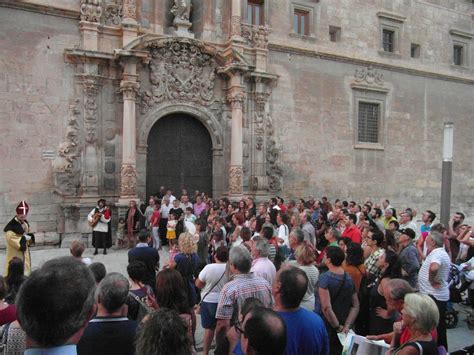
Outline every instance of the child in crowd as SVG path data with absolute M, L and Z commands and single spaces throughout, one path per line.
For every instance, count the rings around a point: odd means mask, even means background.
M 174 261 L 175 256 L 180 252 L 178 239 L 177 238 L 169 240 L 170 244 L 169 255 L 169 259 L 168 263 L 164 265 L 163 269 L 169 268 L 170 264 Z
M 168 240 L 170 250 L 172 246 L 171 241 L 171 240 L 176 239 L 176 228 L 178 221 L 176 220 L 176 216 L 174 213 L 170 213 L 169 216 L 167 224 L 167 232 L 166 237 Z
M 190 222 L 194 223 L 196 219 L 196 217 L 193 213 L 193 208 L 191 207 L 187 207 L 185 211 L 185 215 L 184 220 L 186 222 Z
M 120 217 L 118 221 L 118 223 L 116 235 L 116 247 L 117 249 L 121 249 L 123 246 L 124 242 L 123 237 L 124 239 L 124 235 L 125 221 L 123 217 Z

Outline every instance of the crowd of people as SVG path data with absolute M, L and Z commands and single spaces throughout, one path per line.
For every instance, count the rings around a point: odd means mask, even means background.
M 202 354 L 342 354 L 340 335 L 352 331 L 373 340 L 384 340 L 390 347 L 389 354 L 438 354 L 441 348 L 448 349 L 445 314 L 450 295 L 448 280 L 451 265 L 469 261 L 474 255 L 474 239 L 462 213 L 457 212 L 446 226 L 436 222 L 436 215 L 431 211 L 422 212 L 420 228 L 415 221 L 417 211 L 408 207 L 396 210 L 387 199 L 379 203 L 335 200 L 332 204 L 326 197 L 284 201 L 280 196 L 258 204 L 250 197 L 233 202 L 225 198 L 214 200 L 197 191 L 191 196 L 184 190 L 179 199 L 163 187 L 144 207 L 132 201 L 125 217 L 120 219 L 117 231 L 117 247 L 129 247 L 127 277 L 118 273 L 107 273 L 104 265 L 83 257 L 84 243 L 75 240 L 71 246 L 71 256 L 49 261 L 26 278 L 23 258 L 13 257 L 9 262 L 6 277 L 0 280 L 0 325 L 4 325 L 5 348 L 16 348 L 32 354 L 46 348 L 62 354 L 134 354 L 190 354 L 195 352 L 197 313 L 204 331 Z M 169 254 L 168 262 L 160 263 L 160 249 Z M 111 218 L 105 212 L 97 220 Z M 92 210 L 89 219 L 99 212 Z M 471 304 L 474 298 L 470 290 L 469 297 Z

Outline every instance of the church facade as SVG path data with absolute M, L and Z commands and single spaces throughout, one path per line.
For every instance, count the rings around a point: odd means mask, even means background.
M 261 201 L 277 194 L 286 197 L 329 196 L 359 200 L 389 198 L 393 205 L 439 210 L 444 123 L 454 123 L 453 207 L 469 214 L 473 208 L 474 188 L 472 134 L 474 130 L 473 3 L 465 0 L 410 0 L 376 1 L 277 0 L 34 0 L 21 2 L 2 0 L 0 4 L 1 52 L 0 82 L 1 154 L 0 220 L 7 222 L 19 200 L 26 199 L 31 207 L 30 222 L 43 243 L 59 243 L 60 238 L 90 233 L 85 217 L 100 196 L 108 200 L 119 214 L 131 199 L 143 200 L 164 185 L 179 193 L 182 188 L 204 191 L 214 197 L 227 196 L 234 198 L 250 195 Z

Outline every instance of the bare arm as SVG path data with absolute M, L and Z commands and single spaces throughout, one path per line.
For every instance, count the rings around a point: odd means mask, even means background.
M 219 344 L 223 344 L 225 341 L 227 335 L 226 334 L 230 327 L 230 320 L 224 319 L 218 319 L 216 325 L 215 333 L 216 335 L 216 344 L 219 348 Z
M 438 273 L 440 264 L 434 262 L 430 264 L 429 271 L 429 281 L 431 285 L 435 288 L 439 288 L 440 287 L 440 283 L 436 280 Z
M 327 289 L 319 288 L 319 294 L 321 305 L 322 311 L 324 315 L 325 318 L 333 328 L 336 328 L 340 326 L 339 322 L 332 308 L 330 296 L 329 292 Z
M 354 292 L 352 296 L 352 304 L 348 315 L 345 321 L 343 332 L 347 333 L 348 332 L 350 327 L 354 322 L 358 314 L 360 306 L 358 297 L 357 293 Z
M 206 283 L 201 280 L 198 277 L 195 282 L 196 287 L 200 289 L 204 288 L 204 287 Z

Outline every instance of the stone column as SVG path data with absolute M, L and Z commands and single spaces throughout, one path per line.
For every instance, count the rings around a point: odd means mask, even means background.
M 137 38 L 138 29 L 137 16 L 137 9 L 136 0 L 123 0 L 123 19 L 122 23 L 123 33 L 123 47 L 124 47 Z
M 227 100 L 230 102 L 232 110 L 231 139 L 231 152 L 229 172 L 229 194 L 231 197 L 238 198 L 242 196 L 243 190 L 243 140 L 242 129 L 243 105 L 245 98 L 245 94 L 240 90 L 234 90 L 228 95 Z
M 121 179 L 121 190 L 119 204 L 126 203 L 132 199 L 137 199 L 137 182 L 136 159 L 136 114 L 135 109 L 136 101 L 136 97 L 139 87 L 137 80 L 136 67 L 136 59 L 130 58 L 123 63 L 124 67 L 124 72 L 120 87 L 123 97 L 123 121 L 122 154 Z
M 235 40 L 242 41 L 241 32 L 241 20 L 242 22 L 241 13 L 241 0 L 232 0 L 231 21 L 231 39 Z

